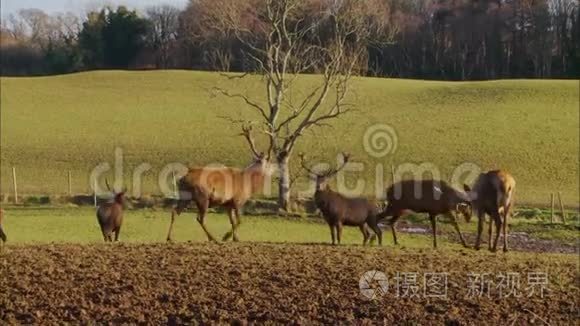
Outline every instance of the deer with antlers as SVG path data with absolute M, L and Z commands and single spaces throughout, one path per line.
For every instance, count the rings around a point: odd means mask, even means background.
M 113 242 L 113 232 L 114 234 L 114 242 L 118 241 L 123 219 L 123 212 L 126 189 L 124 189 L 120 192 L 116 192 L 110 188 L 107 180 L 105 180 L 106 185 L 108 190 L 113 193 L 113 200 L 102 204 L 98 208 L 96 213 L 98 222 L 100 226 L 105 242 Z
M 343 162 L 341 166 L 321 173 L 315 172 L 306 165 L 304 153 L 300 155 L 302 167 L 316 180 L 316 190 L 314 196 L 316 206 L 321 212 L 324 218 L 330 227 L 332 244 L 340 244 L 343 226 L 358 226 L 363 234 L 363 245 L 366 245 L 370 237 L 369 226 L 378 238 L 379 245 L 382 245 L 382 232 L 378 225 L 378 218 L 379 210 L 377 206 L 366 198 L 350 198 L 332 190 L 327 184 L 328 179 L 334 176 L 345 167 L 349 160 L 350 156 L 343 152 Z
M 514 201 L 514 195 L 516 183 L 512 175 L 506 171 L 500 170 L 493 170 L 479 175 L 471 190 L 468 186 L 464 186 L 466 191 L 470 193 L 474 210 L 478 217 L 478 230 L 475 247 L 478 251 L 480 248 L 482 231 L 485 220 L 485 214 L 490 215 L 489 234 L 489 251 L 496 251 L 500 232 L 503 231 L 503 248 L 504 252 L 508 252 L 508 243 L 507 226 L 508 218 L 512 209 Z M 492 234 L 493 236 L 492 224 L 496 225 L 496 234 L 492 246 Z
M 179 192 L 179 198 L 176 206 L 172 212 L 170 225 L 167 237 L 168 242 L 172 242 L 172 231 L 176 215 L 180 215 L 193 201 L 198 210 L 197 220 L 201 226 L 209 241 L 216 241 L 206 227 L 204 221 L 208 208 L 220 206 L 226 208 L 232 229 L 223 236 L 222 242 L 232 238 L 234 242 L 239 240 L 236 232 L 241 223 L 239 211 L 248 200 L 255 194 L 263 191 L 264 185 L 272 171 L 269 159 L 264 153 L 258 151 L 251 133 L 251 126 L 242 126 L 242 134 L 248 143 L 253 155 L 253 162 L 244 169 L 225 167 L 198 167 L 190 168 L 186 175 L 180 178 L 177 184 Z M 270 147 L 267 153 L 272 152 Z

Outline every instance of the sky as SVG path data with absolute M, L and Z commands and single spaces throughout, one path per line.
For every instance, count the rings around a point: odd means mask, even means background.
M 71 12 L 75 14 L 82 14 L 89 10 L 100 8 L 106 5 L 110 5 L 114 6 L 121 5 L 125 5 L 130 8 L 134 8 L 139 10 L 150 6 L 168 4 L 183 8 L 187 4 L 188 0 L 0 0 L 1 14 L 3 17 L 16 12 L 21 9 L 32 8 L 38 8 L 48 13 L 67 12 Z

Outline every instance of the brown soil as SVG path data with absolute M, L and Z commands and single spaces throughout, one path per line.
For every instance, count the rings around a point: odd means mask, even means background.
M 476 252 L 472 250 L 442 251 L 346 246 L 231 243 L 225 244 L 125 245 L 121 244 L 85 246 L 79 245 L 9 246 L 0 255 L 0 324 L 29 323 L 45 324 L 126 323 L 179 324 L 197 322 L 241 323 L 250 322 L 299 323 L 303 324 L 353 322 L 467 325 L 479 320 L 479 324 L 573 324 L 576 320 L 580 298 L 576 257 L 563 255 Z M 418 272 L 421 289 L 424 272 L 448 272 L 448 298 L 396 298 L 393 278 L 397 272 Z M 516 272 L 521 274 L 522 297 L 502 298 L 492 291 L 489 297 L 468 297 L 467 275 L 469 271 L 483 273 Z M 387 294 L 375 300 L 366 299 L 359 290 L 359 279 L 369 269 L 386 273 L 390 280 Z M 526 273 L 532 271 L 547 272 L 550 278 L 548 297 L 525 297 Z

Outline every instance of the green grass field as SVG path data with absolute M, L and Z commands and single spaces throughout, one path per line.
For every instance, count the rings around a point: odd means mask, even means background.
M 221 116 L 250 119 L 254 117 L 238 100 L 210 96 L 211 86 L 222 85 L 256 97 L 263 93 L 259 78 L 250 76 L 243 80 L 230 80 L 215 73 L 175 71 L 135 72 L 113 72 L 103 71 L 51 77 L 23 78 L 2 78 L 1 110 L 1 150 L 2 193 L 11 192 L 11 166 L 17 166 L 19 192 L 27 194 L 59 194 L 67 192 L 67 170 L 73 171 L 73 193 L 89 192 L 89 173 L 98 163 L 105 162 L 114 163 L 115 147 L 123 148 L 125 182 L 131 186 L 130 176 L 137 165 L 148 162 L 153 166 L 144 179 L 145 192 L 159 193 L 157 174 L 164 165 L 171 162 L 199 165 L 217 162 L 240 167 L 249 163 L 249 153 L 237 129 L 231 127 Z M 390 184 L 390 164 L 431 162 L 441 170 L 443 178 L 448 178 L 455 167 L 464 162 L 474 163 L 485 169 L 504 168 L 512 172 L 518 183 L 518 202 L 539 205 L 548 205 L 550 191 L 561 191 L 566 205 L 578 207 L 579 81 L 521 80 L 461 83 L 365 78 L 355 80 L 350 102 L 356 104 L 357 111 L 332 122 L 333 128 L 319 129 L 301 139 L 298 149 L 328 160 L 343 150 L 353 153 L 353 161 L 365 163 L 365 171 L 360 174 L 366 181 L 367 194 L 373 193 L 375 165 L 381 163 L 385 168 L 385 182 Z M 363 136 L 366 129 L 378 122 L 394 126 L 398 135 L 398 148 L 394 154 L 380 159 L 373 158 L 364 151 Z M 303 76 L 292 97 L 314 84 L 317 76 Z
M 7 210 L 4 226 L 9 237 L 9 244 L 75 243 L 79 244 L 102 243 L 103 241 L 93 208 L 13 207 Z M 243 215 L 238 235 L 242 241 L 249 242 L 300 243 L 330 243 L 330 230 L 321 217 L 287 218 L 276 216 L 253 216 Z M 135 243 L 161 243 L 165 242 L 170 219 L 170 212 L 165 210 L 126 210 L 120 239 L 124 242 Z M 574 245 L 577 238 L 578 216 L 571 216 L 567 224 L 549 224 L 539 218 L 518 218 L 510 220 L 510 232 L 524 232 L 534 238 L 555 240 Z M 204 243 L 207 239 L 195 218 L 195 213 L 187 212 L 176 218 L 173 237 L 176 242 L 194 241 Z M 423 234 L 399 233 L 399 240 L 401 247 L 418 248 L 431 248 L 432 242 L 429 220 L 423 215 L 410 215 L 401 220 L 411 222 L 415 227 L 423 226 L 427 231 Z M 210 213 L 206 218 L 207 227 L 218 240 L 231 228 L 226 214 Z M 344 227 L 342 244 L 361 245 L 362 237 L 357 227 Z M 439 218 L 438 229 L 445 234 L 456 234 L 452 225 L 446 218 Z M 469 224 L 461 220 L 460 225 L 462 232 L 475 234 L 477 223 L 474 219 Z M 457 243 L 451 242 L 444 236 L 439 236 L 439 242 L 443 248 L 463 248 Z M 383 246 L 393 247 L 391 230 L 385 229 L 383 233 Z
M 25 209 L 8 210 L 5 225 L 11 244 L 76 243 L 102 243 L 103 241 L 93 208 L 53 209 L 52 208 L 42 209 L 37 208 Z M 241 241 L 293 243 L 330 243 L 330 232 L 328 226 L 320 221 L 266 217 L 243 216 L 238 235 Z M 170 220 L 170 211 L 152 211 L 126 211 L 120 239 L 124 242 L 137 243 L 146 243 L 165 242 Z M 194 215 L 190 212 L 181 215 L 175 221 L 173 240 L 177 242 L 191 241 L 198 242 L 208 241 Z M 231 228 L 226 215 L 214 213 L 206 217 L 207 228 L 218 240 Z M 418 247 L 428 247 L 431 243 L 428 237 L 409 235 L 400 241 L 403 246 Z M 362 236 L 357 228 L 345 228 L 343 235 L 343 244 L 361 244 Z M 384 245 L 392 245 L 392 239 L 389 233 L 384 232 Z

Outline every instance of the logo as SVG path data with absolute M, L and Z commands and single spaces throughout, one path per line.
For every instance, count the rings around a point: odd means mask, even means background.
M 359 288 L 363 296 L 370 300 L 373 300 L 383 296 L 388 292 L 388 278 L 383 272 L 372 270 L 373 271 L 368 271 L 362 275 L 359 281 Z
M 363 139 L 363 145 L 367 153 L 371 156 L 377 158 L 383 158 L 389 154 L 393 154 L 396 152 L 398 145 L 398 136 L 394 128 L 385 124 L 377 124 L 368 128 L 365 133 Z

